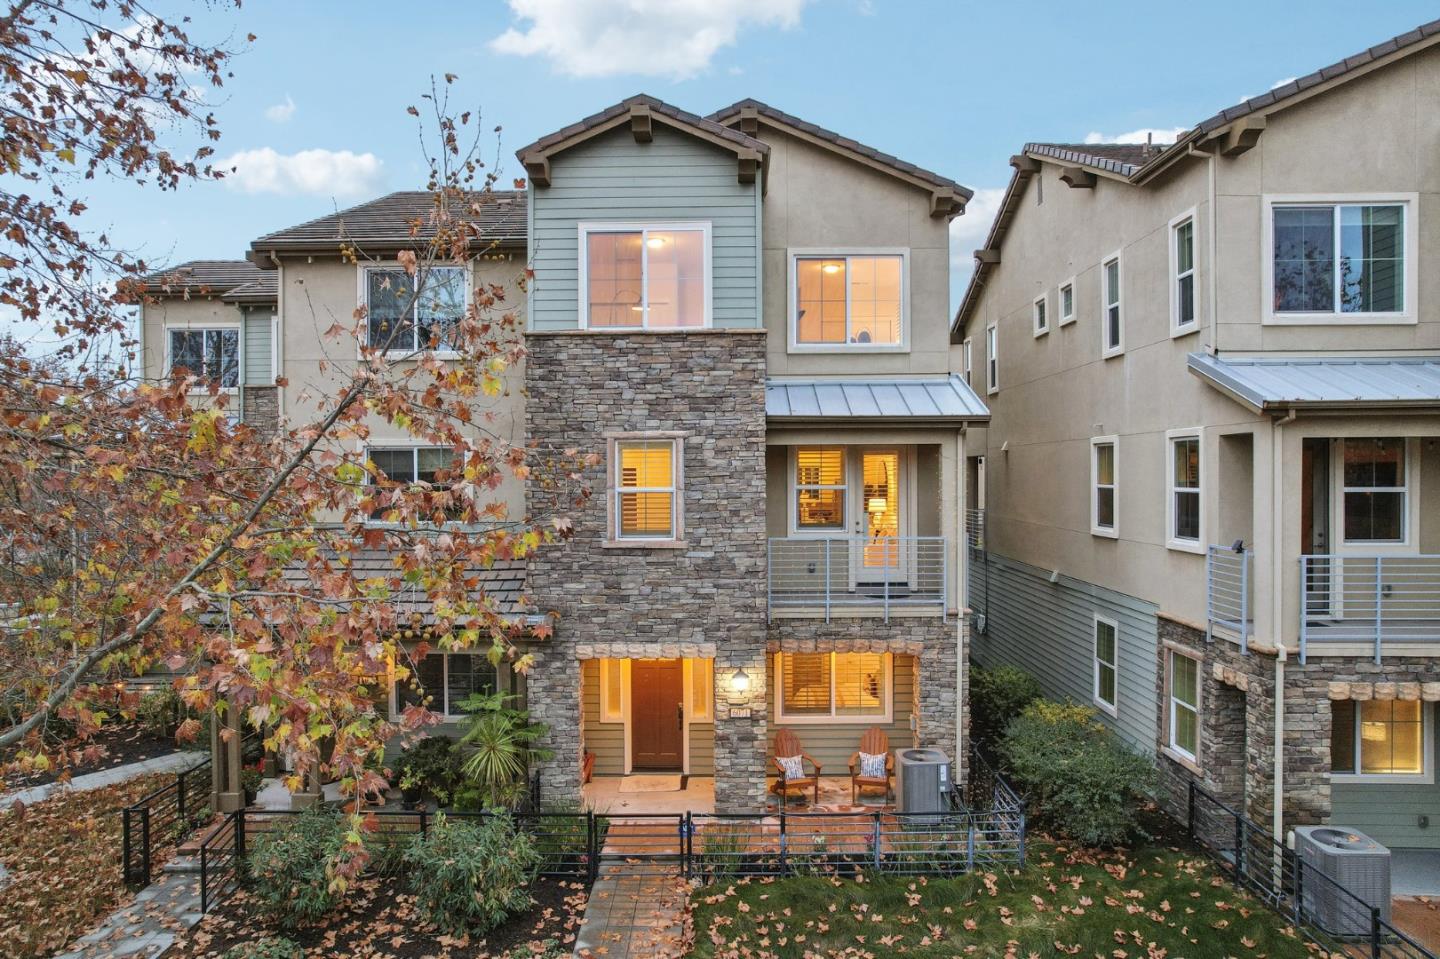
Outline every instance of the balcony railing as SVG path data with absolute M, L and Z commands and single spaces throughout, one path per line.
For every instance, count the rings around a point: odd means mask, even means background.
M 949 566 L 947 539 L 943 537 L 858 537 L 770 538 L 768 546 L 768 598 L 770 618 L 823 618 L 828 622 L 833 616 L 882 616 L 888 622 L 892 615 L 924 615 L 945 617 L 947 611 Z
M 1248 646 L 1253 627 L 1251 612 L 1251 569 L 1253 553 L 1242 545 L 1238 548 L 1212 545 L 1207 550 L 1207 638 L 1213 639 L 1217 627 L 1235 635 L 1243 653 L 1248 653 Z
M 1305 662 L 1307 653 L 1335 644 L 1362 644 L 1372 647 L 1375 660 L 1379 664 L 1386 649 L 1402 644 L 1440 643 L 1440 555 L 1372 556 L 1330 554 L 1300 556 L 1300 661 Z

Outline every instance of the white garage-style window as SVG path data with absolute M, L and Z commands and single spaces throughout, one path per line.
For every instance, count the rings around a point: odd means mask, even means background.
M 903 349 L 906 343 L 908 306 L 906 292 L 908 277 L 908 250 L 844 251 L 805 251 L 791 251 L 790 264 L 791 284 L 790 349 L 797 351 Z
M 1200 727 L 1200 665 L 1198 660 L 1174 650 L 1168 652 L 1167 687 L 1167 745 L 1170 750 L 1191 763 L 1198 762 Z
M 417 662 L 403 664 L 412 674 L 402 679 L 397 677 L 392 692 L 392 706 L 399 711 L 410 705 L 423 706 L 448 718 L 459 718 L 465 714 L 460 705 L 472 694 L 490 694 L 498 690 L 498 670 L 486 654 L 432 651 Z
M 443 353 L 454 353 L 454 329 L 465 313 L 468 294 L 468 270 L 464 266 L 437 266 L 426 267 L 413 276 L 400 267 L 365 267 L 361 269 L 362 299 L 367 311 L 367 346 L 384 349 L 389 353 L 407 353 L 430 349 Z
M 1093 621 L 1093 702 L 1112 717 L 1118 714 L 1118 655 L 1119 633 L 1117 621 L 1095 614 Z
M 1266 196 L 1265 239 L 1269 248 L 1265 259 L 1266 321 L 1274 323 L 1414 323 L 1416 227 L 1415 194 L 1387 196 L 1322 197 Z
M 634 223 L 584 222 L 579 225 L 580 275 L 579 317 L 582 329 L 697 329 L 711 326 L 711 223 Z
M 777 713 L 780 721 L 788 723 L 817 723 L 852 718 L 879 723 L 891 722 L 892 716 L 893 662 L 889 653 L 777 653 L 775 660 L 777 679 Z
M 1433 782 L 1434 771 L 1427 759 L 1432 756 L 1433 710 L 1419 700 L 1339 700 L 1331 703 L 1332 722 L 1331 751 L 1332 772 L 1337 776 L 1369 779 L 1382 782 Z
M 682 512 L 679 493 L 682 487 L 682 438 L 671 433 L 610 439 L 610 539 L 617 543 L 676 543 L 682 535 Z
M 205 328 L 186 328 L 172 327 L 167 330 L 168 368 L 171 372 L 182 369 L 207 381 L 216 382 L 223 389 L 234 389 L 238 387 L 240 378 L 240 331 L 238 327 Z

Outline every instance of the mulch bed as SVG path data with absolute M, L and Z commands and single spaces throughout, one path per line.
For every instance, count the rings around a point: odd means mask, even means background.
M 538 878 L 529 889 L 537 905 L 482 937 L 454 938 L 427 928 L 414 911 L 414 897 L 406 892 L 401 879 L 370 877 L 359 880 L 343 906 L 321 926 L 287 934 L 266 925 L 243 890 L 234 894 L 177 943 L 170 955 L 174 959 L 215 959 L 234 946 L 282 934 L 303 946 L 307 957 L 364 957 L 368 959 L 477 959 L 503 956 L 513 951 L 528 956 L 530 944 L 554 940 L 570 953 L 583 916 L 587 892 L 581 883 Z
M 95 746 L 104 753 L 88 762 L 80 761 L 65 770 L 72 777 L 113 768 L 173 753 L 180 750 L 174 737 L 160 735 L 138 724 L 131 723 L 102 727 L 91 740 L 78 747 L 86 752 Z M 53 770 L 25 775 L 13 774 L 5 777 L 0 791 L 9 791 L 55 782 L 59 777 L 59 770 Z M 0 754 L 0 766 L 4 766 L 14 751 L 9 754 Z

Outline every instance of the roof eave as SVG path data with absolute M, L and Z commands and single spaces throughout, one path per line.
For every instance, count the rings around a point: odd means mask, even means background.
M 909 427 L 913 428 L 936 427 L 953 428 L 970 425 L 986 425 L 990 420 L 990 414 L 963 414 L 951 416 L 869 416 L 779 415 L 766 414 L 767 426 L 804 427 L 872 426 Z

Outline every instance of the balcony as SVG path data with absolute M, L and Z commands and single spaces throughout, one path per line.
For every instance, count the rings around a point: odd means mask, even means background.
M 1375 662 L 1380 663 L 1385 652 L 1395 655 L 1417 652 L 1416 646 L 1440 643 L 1440 555 L 1329 555 L 1300 556 L 1300 642 L 1301 662 L 1305 662 L 1308 653 L 1341 652 L 1334 647 L 1359 645 L 1373 650 Z
M 1207 549 L 1207 638 L 1213 639 L 1217 632 L 1230 635 L 1239 643 L 1242 653 L 1248 653 L 1249 640 L 1253 633 L 1252 601 L 1253 597 L 1252 552 L 1241 544 L 1229 547 L 1212 545 Z
M 892 616 L 928 616 L 944 618 L 947 614 L 949 563 L 946 537 L 854 537 L 779 537 L 769 539 L 767 587 L 769 618 L 817 618 L 878 617 L 888 622 Z

